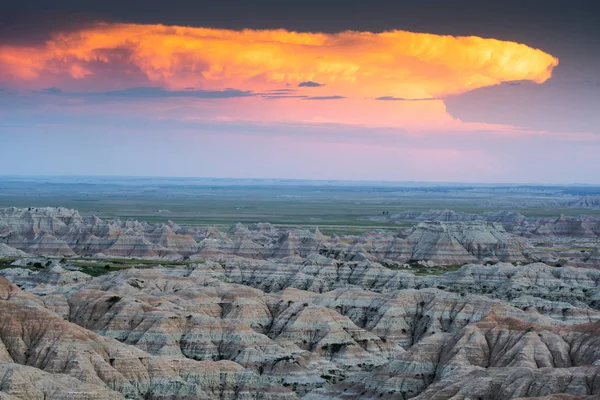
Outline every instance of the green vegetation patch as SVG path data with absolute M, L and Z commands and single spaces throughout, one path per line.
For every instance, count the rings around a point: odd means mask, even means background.
M 401 270 L 413 272 L 417 276 L 442 275 L 448 272 L 454 272 L 460 269 L 464 264 L 458 264 L 443 266 L 435 266 L 431 267 L 419 264 L 418 262 L 410 261 L 407 263 L 410 267 L 406 268 L 403 266 L 404 264 L 384 264 L 385 267 L 392 270 Z
M 61 262 L 66 265 L 73 265 L 81 270 L 79 271 L 95 277 L 107 274 L 112 272 L 134 268 L 143 269 L 161 266 L 166 267 L 170 267 L 182 265 L 188 265 L 192 263 L 189 261 L 174 261 L 152 260 L 140 259 L 118 258 L 64 258 Z M 193 262 L 195 265 L 201 262 Z

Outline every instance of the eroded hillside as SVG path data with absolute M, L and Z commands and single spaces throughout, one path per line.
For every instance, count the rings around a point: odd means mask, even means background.
M 600 397 L 600 270 L 575 264 L 558 266 L 529 261 L 529 244 L 493 222 L 425 223 L 395 235 L 378 232 L 352 237 L 326 237 L 318 231 L 284 230 L 268 224 L 236 225 L 227 232 L 163 225 L 81 218 L 76 211 L 61 209 L 4 210 L 0 228 L 5 258 L 0 286 L 0 398 L 13 399 L 358 399 L 510 399 L 525 398 L 562 399 L 592 399 Z M 90 275 L 81 260 L 100 266 Z M 423 269 L 411 268 L 417 253 L 419 262 Z M 465 265 L 443 267 L 444 263 Z

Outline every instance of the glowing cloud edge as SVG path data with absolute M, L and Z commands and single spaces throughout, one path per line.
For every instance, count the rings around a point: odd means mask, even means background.
M 45 43 L 37 46 L 0 46 L 0 83 L 15 87 L 57 87 L 70 84 L 91 91 L 104 86 L 104 81 L 129 78 L 171 90 L 193 87 L 205 90 L 234 89 L 260 91 L 283 87 L 297 87 L 304 82 L 319 82 L 322 96 L 418 98 L 439 98 L 505 82 L 526 80 L 541 83 L 549 79 L 559 60 L 552 55 L 519 43 L 470 36 L 458 37 L 400 31 L 388 31 L 380 33 L 348 31 L 333 34 L 292 32 L 283 30 L 230 30 L 157 25 L 117 24 L 99 23 L 78 31 L 53 34 Z

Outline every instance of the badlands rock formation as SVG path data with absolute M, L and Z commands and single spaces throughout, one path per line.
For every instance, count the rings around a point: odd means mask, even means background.
M 600 196 L 583 196 L 567 199 L 541 200 L 514 201 L 508 200 L 492 200 L 487 202 L 486 206 L 500 208 L 523 208 L 534 207 L 557 208 L 568 208 L 591 209 L 595 209 L 600 208 Z
M 413 250 L 411 258 L 416 259 L 430 260 L 438 264 L 463 264 L 477 260 L 512 261 L 526 261 L 523 251 L 526 246 L 525 243 L 507 233 L 501 225 L 496 223 L 481 223 L 477 222 L 461 223 L 428 222 L 419 224 L 407 239 L 408 243 L 412 245 Z
M 156 357 L 136 347 L 123 344 L 116 340 L 101 336 L 67 321 L 44 307 L 42 302 L 33 296 L 23 293 L 15 286 L 0 277 L 0 359 L 1 391 L 12 398 L 25 399 L 47 398 L 52 399 L 104 399 L 217 398 L 222 395 L 234 398 L 260 393 L 266 398 L 283 399 L 297 397 L 285 388 L 273 387 L 257 374 L 247 371 L 237 364 L 226 361 L 194 361 L 183 358 Z M 108 298 L 106 302 L 109 307 L 115 301 Z
M 119 220 L 105 221 L 95 217 L 81 217 L 77 211 L 61 208 L 0 209 L 0 251 L 6 257 L 21 257 L 20 251 L 36 255 L 63 256 L 129 257 L 173 259 L 201 259 L 218 255 L 233 255 L 247 258 L 264 259 L 281 259 L 289 257 L 306 258 L 317 253 L 340 260 L 388 260 L 401 263 L 413 260 L 428 260 L 439 265 L 458 264 L 480 260 L 515 262 L 526 260 L 527 244 L 522 240 L 506 232 L 501 224 L 481 221 L 469 222 L 422 222 L 406 235 L 396 235 L 386 232 L 373 232 L 358 236 L 326 237 L 319 232 L 300 229 L 278 229 L 269 224 L 255 224 L 248 227 L 238 224 L 225 233 L 215 229 L 184 228 L 172 222 L 156 225 L 130 220 L 124 222 Z
M 0 243 L 0 257 L 5 258 L 16 258 L 25 257 L 26 253 L 22 251 L 9 246 L 3 243 Z
M 278 228 L 270 224 L 235 225 L 226 231 L 185 227 L 172 223 L 157 225 L 134 221 L 105 221 L 65 209 L 8 209 L 0 210 L 0 399 L 104 400 L 113 399 L 362 399 L 506 400 L 524 398 L 586 400 L 600 398 L 600 258 L 598 250 L 561 250 L 560 255 L 570 260 L 551 265 L 533 261 L 536 251 L 524 238 L 529 221 L 509 213 L 490 214 L 486 220 L 459 218 L 453 213 L 441 213 L 437 221 L 421 221 L 412 228 L 395 233 L 375 231 L 355 236 L 325 236 L 318 230 Z M 576 231 L 581 239 L 595 230 L 592 225 L 561 218 L 552 220 L 552 233 L 537 221 L 537 236 L 555 239 Z M 137 257 L 146 259 L 135 268 L 121 259 L 118 270 L 102 267 L 110 257 Z M 99 264 L 90 277 L 76 262 Z
M 589 257 L 585 260 L 585 262 L 584 266 L 596 268 L 600 268 L 600 247 L 596 247 L 591 253 Z
M 175 224 L 155 226 L 135 221 L 122 222 L 118 219 L 107 222 L 95 217 L 82 218 L 77 211 L 61 208 L 29 208 L 25 209 L 9 208 L 0 210 L 0 239 L 3 243 L 33 254 L 64 256 L 79 254 L 92 255 L 100 253 L 106 256 L 125 257 L 155 257 L 184 256 L 197 252 L 197 243 L 191 235 L 175 233 L 181 229 Z
M 11 268 L 0 271 L 10 282 L 0 277 L 0 393 L 12 399 L 113 399 L 124 398 L 147 399 L 253 399 L 332 398 L 505 399 L 542 397 L 555 394 L 597 399 L 600 389 L 600 270 L 565 267 L 551 267 L 540 263 L 517 266 L 505 262 L 491 266 L 472 264 L 445 275 L 419 276 L 404 270 L 390 270 L 373 261 L 339 261 L 319 255 L 270 261 L 218 255 L 210 262 L 112 272 L 95 278 L 64 269 L 57 262 L 44 269 Z
M 600 240 L 600 217 L 583 215 L 578 217 L 568 216 L 561 216 L 556 218 L 546 217 L 526 217 L 516 212 L 502 211 L 477 214 L 467 213 L 459 213 L 449 210 L 433 210 L 428 212 L 418 211 L 408 211 L 393 215 L 370 217 L 369 219 L 382 222 L 399 223 L 425 223 L 431 227 L 433 222 L 448 223 L 452 226 L 468 227 L 472 223 L 492 223 L 501 225 L 513 240 L 515 236 L 519 237 L 530 245 L 521 248 L 522 255 L 530 261 L 541 261 L 555 264 L 564 263 L 590 268 L 599 268 L 600 264 L 588 249 L 598 247 Z M 514 250 L 519 246 L 508 246 Z M 469 230 L 460 228 L 466 232 Z M 478 255 L 479 260 L 483 259 Z
M 440 222 L 470 222 L 479 221 L 500 223 L 504 225 L 511 225 L 516 224 L 526 219 L 526 217 L 518 213 L 509 211 L 487 212 L 480 214 L 456 212 L 452 210 L 432 210 L 430 211 L 407 211 L 385 217 L 374 217 L 371 219 L 388 219 L 392 221 L 406 221 L 429 222 L 433 221 Z
M 453 334 L 440 333 L 422 341 L 389 363 L 372 371 L 357 374 L 340 383 L 313 391 L 306 399 L 360 398 L 415 399 L 505 399 L 538 397 L 560 393 L 583 397 L 592 395 L 597 399 L 600 392 L 600 365 L 594 365 L 600 357 L 600 324 L 592 324 L 558 328 L 551 326 L 529 323 L 491 313 L 486 318 Z
M 468 213 L 460 213 L 450 210 L 432 210 L 427 212 L 421 211 L 409 211 L 387 216 L 370 217 L 371 220 L 401 223 L 410 222 L 491 222 L 500 224 L 509 232 L 523 237 L 552 238 L 570 238 L 593 239 L 600 238 L 600 218 L 596 216 L 585 216 L 573 217 L 561 216 L 557 218 L 547 217 L 528 217 L 512 211 L 505 211 L 485 212 L 480 214 Z M 587 198 L 586 202 L 592 201 Z

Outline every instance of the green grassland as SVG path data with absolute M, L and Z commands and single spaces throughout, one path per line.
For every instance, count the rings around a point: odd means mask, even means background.
M 156 260 L 125 258 L 111 258 L 71 257 L 65 257 L 60 259 L 61 265 L 68 267 L 71 266 L 75 267 L 82 272 L 92 276 L 100 276 L 111 272 L 134 268 L 142 269 L 155 267 L 157 266 L 170 267 L 182 265 L 199 264 L 202 262 L 176 261 Z M 23 267 L 16 267 L 10 264 L 16 260 L 5 258 L 0 260 L 0 270 L 11 268 L 22 268 L 37 271 L 42 270 L 46 268 L 46 264 L 49 260 L 43 261 L 44 257 L 38 257 L 38 261 L 32 262 Z
M 168 184 L 135 180 L 131 183 L 126 182 L 80 183 L 58 183 L 51 181 L 22 182 L 0 178 L 0 207 L 65 207 L 79 210 L 82 215 L 95 215 L 101 218 L 139 219 L 152 223 L 166 222 L 170 220 L 182 225 L 211 226 L 226 229 L 238 222 L 244 223 L 269 222 L 276 225 L 318 227 L 326 234 L 359 234 L 372 229 L 398 229 L 410 226 L 410 223 L 396 224 L 383 220 L 375 220 L 367 218 L 393 214 L 408 210 L 421 211 L 451 209 L 457 212 L 479 213 L 499 210 L 485 205 L 498 197 L 496 190 L 472 192 L 463 188 L 432 187 L 420 189 L 366 184 L 355 186 L 316 184 L 312 185 L 276 184 L 238 184 L 214 183 L 197 185 L 178 182 Z M 600 210 L 587 209 L 531 207 L 501 210 L 518 212 L 527 216 L 592 215 L 600 215 Z M 511 201 L 533 198 L 526 191 L 515 195 L 508 191 Z M 550 198 L 558 197 L 553 191 L 546 195 Z
M 132 268 L 142 269 L 160 266 L 167 267 L 173 267 L 182 265 L 199 264 L 203 262 L 153 260 L 126 258 L 105 258 L 107 259 L 84 257 L 65 257 L 60 260 L 62 265 L 68 268 L 71 266 L 76 267 L 78 271 L 82 272 L 91 276 L 95 277 Z M 411 263 L 408 268 L 398 265 L 385 265 L 385 267 L 394 270 L 403 270 L 411 272 L 417 276 L 440 275 L 449 272 L 454 272 L 461 268 L 462 264 L 443 266 L 434 266 L 432 267 Z M 31 262 L 28 266 L 16 267 L 11 264 L 15 259 L 0 259 L 0 270 L 11 268 L 21 268 L 36 271 L 44 270 L 47 261 L 43 261 L 44 257 L 37 257 L 41 261 Z
M 123 270 L 131 268 L 135 268 L 139 269 L 155 267 L 159 265 L 166 267 L 192 264 L 188 261 L 173 261 L 137 259 L 119 258 L 108 258 L 104 259 L 88 258 L 63 258 L 63 264 L 77 267 L 80 271 L 92 276 L 100 276 L 115 271 Z M 193 264 L 198 264 L 198 262 L 194 262 Z
M 312 183 L 254 184 L 224 182 L 217 180 L 207 183 L 193 184 L 181 179 L 157 181 L 140 179 L 101 180 L 76 182 L 47 179 L 8 179 L 0 177 L 0 207 L 63 207 L 77 209 L 84 216 L 95 215 L 101 218 L 137 219 L 151 223 L 163 223 L 170 220 L 185 226 L 214 226 L 225 231 L 238 221 L 245 224 L 266 222 L 285 227 L 292 226 L 313 229 L 318 227 L 324 235 L 358 235 L 375 229 L 393 231 L 413 226 L 411 222 L 394 223 L 382 217 L 406 211 L 424 211 L 450 209 L 458 212 L 477 213 L 500 210 L 486 205 L 500 198 L 535 203 L 540 199 L 561 199 L 560 190 L 570 195 L 599 194 L 599 188 L 567 188 L 559 189 L 533 188 L 517 192 L 498 188 L 470 190 L 463 187 L 403 187 L 386 184 L 378 185 L 365 183 L 358 185 Z M 73 257 L 62 260 L 61 265 L 76 267 L 86 274 L 97 276 L 130 268 L 149 268 L 159 265 L 168 266 L 187 265 L 188 261 L 176 262 L 119 258 L 96 259 L 85 257 Z M 541 217 L 600 215 L 600 209 L 533 207 L 499 209 L 518 212 L 526 216 Z M 440 267 L 429 267 L 412 263 L 409 268 L 393 265 L 386 267 L 411 271 L 419 276 L 438 275 L 459 269 L 460 265 Z M 539 243 L 540 250 L 563 250 L 550 244 Z M 0 269 L 12 268 L 10 259 L 0 259 Z M 45 267 L 32 264 L 26 269 L 39 270 Z M 591 251 L 590 247 L 582 247 L 578 251 Z
M 410 262 L 406 268 L 402 265 L 391 265 L 383 263 L 386 268 L 394 270 L 400 270 L 409 271 L 413 273 L 417 276 L 442 275 L 448 272 L 454 272 L 459 270 L 464 264 L 460 264 L 441 266 L 428 266 L 419 264 L 415 262 Z
M 0 270 L 6 269 L 8 268 L 12 268 L 14 267 L 10 264 L 15 260 L 11 259 L 0 259 Z

